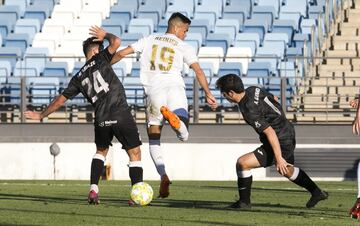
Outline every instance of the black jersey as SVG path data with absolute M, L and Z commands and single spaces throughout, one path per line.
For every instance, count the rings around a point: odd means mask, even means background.
M 295 133 L 293 125 L 288 121 L 285 114 L 282 109 L 280 104 L 275 100 L 273 95 L 262 88 L 252 86 L 245 89 L 245 95 L 241 101 L 240 100 L 239 106 L 245 121 L 254 128 L 256 132 L 260 135 L 260 139 L 262 143 L 268 142 L 266 136 L 263 131 L 270 126 L 274 129 L 279 139 L 280 143 L 285 142 L 290 139 L 295 139 Z
M 68 99 L 74 98 L 77 94 L 82 93 L 93 106 L 95 110 L 95 118 L 96 122 L 103 122 L 107 120 L 112 120 L 118 118 L 118 113 L 128 109 L 124 88 L 121 82 L 117 77 L 110 64 L 113 55 L 109 53 L 108 48 L 107 48 L 95 55 L 85 63 L 85 64 L 76 75 L 74 75 L 67 87 L 62 94 Z

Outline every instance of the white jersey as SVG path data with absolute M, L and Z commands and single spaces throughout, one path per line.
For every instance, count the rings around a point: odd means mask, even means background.
M 145 37 L 132 44 L 131 46 L 134 52 L 141 53 L 140 64 L 141 64 L 140 71 L 140 80 L 145 89 L 157 87 L 158 88 L 174 85 L 180 85 L 184 87 L 184 82 L 181 76 L 184 64 L 190 65 L 198 61 L 194 48 L 172 34 L 158 34 Z

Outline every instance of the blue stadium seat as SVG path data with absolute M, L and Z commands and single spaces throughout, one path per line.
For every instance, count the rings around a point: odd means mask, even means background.
M 295 86 L 296 84 L 296 71 L 295 62 L 291 61 L 287 61 L 289 62 L 280 62 L 279 66 L 278 64 L 278 69 L 280 73 L 280 77 L 285 77 L 287 81 L 287 84 L 291 86 Z
M 274 52 L 275 48 L 272 47 L 279 43 L 274 42 L 273 44 L 269 46 L 265 45 L 264 46 L 259 48 L 256 54 L 255 62 L 259 63 L 262 62 L 266 62 L 270 63 L 270 72 L 277 75 L 277 66 L 279 61 L 280 61 L 279 57 L 275 51 Z M 284 48 L 281 50 L 284 51 Z M 278 47 L 281 45 L 277 46 Z
M 55 96 L 58 95 L 58 91 L 60 82 L 59 83 L 59 78 L 53 77 L 31 77 L 27 78 L 27 84 L 28 84 L 30 88 L 29 89 L 31 97 L 30 98 L 30 103 L 35 104 L 46 104 L 50 103 Z
M 241 63 L 237 62 L 221 62 L 219 66 L 218 76 L 222 76 L 228 74 L 235 74 L 241 76 L 242 74 L 242 67 Z
M 110 10 L 110 14 L 109 18 L 113 20 L 119 20 L 124 21 L 125 25 L 125 30 L 127 30 L 128 25 L 131 19 L 135 17 L 137 11 L 137 7 L 135 10 L 134 5 L 130 4 L 121 4 L 121 6 L 118 2 L 118 5 L 114 5 Z M 135 1 L 131 1 L 129 2 L 133 2 Z
M 275 18 L 278 18 L 279 16 L 280 7 L 282 3 L 282 0 L 257 0 L 257 5 L 260 6 L 270 6 L 274 7 L 275 11 Z
M 271 72 L 271 64 L 268 62 L 250 62 L 248 66 L 248 68 L 247 77 L 262 78 L 266 78 L 270 76 Z
M 195 9 L 194 18 L 197 19 L 207 19 L 209 20 L 210 30 L 213 31 L 214 29 L 215 24 L 216 20 L 222 16 L 222 7 L 223 3 L 222 0 L 207 0 L 206 3 L 207 4 L 202 4 L 196 7 Z
M 0 47 L 0 57 L 2 60 L 10 62 L 12 68 L 14 68 L 17 61 L 19 59 L 22 57 L 22 53 L 20 48 L 18 47 Z
M 59 4 L 60 2 L 60 0 L 30 0 L 30 6 L 33 5 L 43 5 L 50 9 L 54 9 L 53 8 L 55 4 Z
M 166 19 L 162 19 L 157 26 L 157 30 L 155 30 L 159 33 L 165 33 L 167 29 L 168 25 L 168 20 Z
M 193 90 L 194 77 L 183 77 L 184 82 L 185 84 L 185 88 L 186 96 L 188 100 L 188 104 L 191 105 L 193 104 L 194 88 Z
M 225 33 L 210 33 L 207 37 L 206 42 L 206 46 L 211 47 L 222 47 L 225 53 L 226 53 L 228 48 L 232 43 L 232 41 L 229 35 Z
M 207 78 L 210 78 L 214 76 L 215 72 L 214 66 L 213 63 L 209 62 L 199 62 L 199 64 L 204 73 Z M 192 70 L 190 70 L 188 76 L 189 77 L 194 77 L 196 76 L 194 71 Z
M 141 5 L 139 8 L 138 14 L 137 16 L 138 18 L 151 19 L 153 22 L 153 24 L 157 25 L 162 17 L 163 17 L 164 13 L 161 8 L 158 4 L 154 4 L 148 3 L 150 4 Z M 131 21 L 130 22 L 131 24 Z
M 112 65 L 112 67 L 115 73 L 120 80 L 121 81 L 123 81 L 123 79 L 126 75 L 126 63 L 124 61 L 120 61 L 116 63 L 117 64 Z
M 111 19 L 109 18 L 110 19 L 103 20 L 102 23 L 102 27 L 107 31 L 119 37 L 121 37 L 122 33 L 124 33 L 125 29 L 125 25 L 124 21 Z
M 286 33 L 288 37 L 288 43 L 292 43 L 293 35 L 294 35 L 294 31 L 296 27 L 296 25 L 293 20 L 275 20 L 273 26 L 272 34 L 273 33 Z
M 7 34 L 8 34 L 12 31 L 13 27 L 12 29 L 13 26 L 10 21 L 4 20 L 0 20 L 0 34 L 3 38 L 7 36 Z
M 240 31 L 242 31 L 244 22 L 250 15 L 250 11 L 247 11 L 247 9 L 245 5 L 228 5 L 230 6 L 225 6 L 222 19 L 234 19 L 238 20 L 240 27 Z
M 74 65 L 71 75 L 73 76 L 78 72 L 79 72 L 82 67 L 83 67 L 85 63 L 80 61 L 76 61 L 74 64 Z
M 13 27 L 16 22 L 16 20 L 20 18 L 22 15 L 20 14 L 20 10 L 19 6 L 11 5 L 0 5 L 0 21 L 6 21 Z
M 194 48 L 196 52 L 197 53 L 199 49 L 202 45 L 202 35 L 199 33 L 187 33 L 185 40 L 187 43 L 194 47 Z
M 285 5 L 281 7 L 281 12 L 285 12 L 290 13 L 299 12 L 303 17 L 307 17 L 307 9 L 308 5 L 307 1 L 309 0 L 286 0 L 286 1 Z
M 125 76 L 123 80 L 123 84 L 125 88 L 125 92 L 127 99 L 128 104 L 131 105 L 141 106 L 145 106 L 144 95 L 144 91 L 142 86 L 140 82 L 140 77 L 138 76 Z
M 215 33 L 224 33 L 228 34 L 231 40 L 235 40 L 236 35 L 240 30 L 240 25 L 238 20 L 234 19 L 218 19 L 216 22 L 215 29 Z
M 10 76 L 12 72 L 12 68 L 10 63 L 9 61 L 5 61 L 2 59 L 0 59 L 0 77 L 8 77 Z
M 244 29 L 244 33 L 258 33 L 260 38 L 260 43 L 264 42 L 263 41 L 264 36 L 267 31 L 268 25 L 265 21 L 262 21 L 257 19 L 253 20 L 254 19 L 250 19 L 246 21 L 245 20 Z
M 236 40 L 234 46 L 237 47 L 247 47 L 251 48 L 252 52 L 252 55 L 256 55 L 255 54 L 257 50 L 260 45 L 260 37 L 258 33 L 239 33 L 236 38 Z
M 16 62 L 13 74 L 15 76 L 24 76 L 29 77 L 27 76 L 32 76 L 34 77 L 39 75 L 36 70 L 33 66 L 34 65 L 27 65 L 26 66 L 25 61 L 22 61 L 20 60 Z
M 160 13 L 160 17 L 161 19 L 162 15 L 163 17 L 166 10 L 167 4 L 166 5 L 166 0 L 165 1 L 163 0 L 145 0 L 139 7 L 139 12 L 142 7 L 142 5 L 147 6 L 151 6 L 155 9 L 156 8 L 152 6 L 155 6 L 159 9 L 160 9 L 161 15 Z
M 288 45 L 292 44 L 288 42 L 288 37 L 286 33 L 267 33 L 264 38 L 264 44 L 262 45 L 266 45 L 266 41 L 267 43 L 268 41 L 271 46 L 271 43 L 278 42 L 282 43 L 283 46 L 282 47 L 283 51 Z M 278 48 L 274 46 L 274 50 L 276 48 Z M 277 51 L 276 49 L 275 51 Z
M 40 31 L 40 21 L 36 19 L 18 19 L 16 22 L 14 32 L 17 33 L 25 33 L 29 35 L 29 39 L 32 40 L 34 37 L 36 33 Z
M 137 62 L 133 62 L 130 76 L 135 77 L 139 77 L 140 75 L 140 63 L 138 60 Z
M 8 102 L 13 105 L 19 105 L 20 103 L 20 98 L 21 94 L 20 87 L 20 77 L 8 77 L 7 80 L 7 85 L 5 93 L 9 95 L 9 97 L 5 97 L 5 101 Z
M 142 35 L 144 34 L 138 33 L 124 33 L 121 37 L 121 45 L 123 46 L 127 46 L 135 42 L 144 36 Z
M 170 4 L 167 8 L 166 18 L 169 18 L 171 14 L 175 12 L 179 12 L 190 18 L 192 18 L 194 14 L 194 9 L 195 7 L 194 0 L 173 0 L 171 6 Z
M 301 18 L 301 13 L 296 11 L 280 11 L 279 19 L 284 20 L 291 20 L 293 25 L 294 25 L 294 29 L 297 31 L 299 31 L 299 26 Z
M 153 33 L 154 29 L 154 23 L 152 19 L 148 18 L 140 18 L 136 19 L 131 19 L 128 28 L 128 32 L 131 33 L 140 33 L 144 35 L 142 36 L 147 36 Z
M 17 47 L 21 49 L 21 53 L 23 54 L 28 46 L 30 46 L 30 44 L 32 41 L 29 36 L 28 34 L 24 33 L 19 34 L 13 33 L 11 33 L 4 39 L 5 47 Z
M 12 5 L 14 6 L 18 6 L 19 8 L 19 12 L 20 14 L 18 15 L 23 16 L 28 3 L 28 0 L 6 0 L 5 3 L 5 5 L 12 6 Z
M 296 59 L 296 58 L 304 56 L 303 55 L 303 48 L 301 47 L 288 47 L 286 51 L 286 55 L 285 55 L 288 61 L 295 61 Z
M 45 20 L 50 16 L 52 10 L 45 4 L 39 4 L 37 5 L 29 5 L 26 9 L 25 13 L 24 18 L 29 19 L 38 19 L 40 22 L 40 26 L 42 26 L 43 25 Z
M 207 36 L 210 31 L 210 25 L 209 20 L 205 19 L 193 19 L 191 25 L 189 29 L 189 32 L 196 33 L 201 33 L 202 37 L 202 42 L 205 43 L 205 40 Z
M 224 9 L 224 16 L 225 16 L 225 13 L 230 13 L 235 15 L 236 13 L 237 12 L 244 15 L 244 20 L 247 19 L 249 19 L 251 17 L 251 13 L 253 5 L 253 0 L 230 0 L 230 4 L 225 6 Z M 225 17 L 224 18 L 228 18 L 229 17 Z
M 262 21 L 266 23 L 267 27 L 265 27 L 266 29 L 266 31 L 271 31 L 272 29 L 273 22 L 276 14 L 275 9 L 273 6 L 256 6 L 253 8 L 252 19 L 253 20 Z
M 32 67 L 36 69 L 36 72 L 38 76 L 43 72 L 45 65 L 48 60 L 49 52 L 48 48 L 32 47 L 28 47 L 25 52 L 24 57 L 24 59 L 26 67 Z
M 43 75 L 45 77 L 50 77 L 54 76 L 59 77 L 63 76 L 64 77 L 68 76 L 68 66 L 67 62 L 57 62 L 48 61 L 45 65 Z

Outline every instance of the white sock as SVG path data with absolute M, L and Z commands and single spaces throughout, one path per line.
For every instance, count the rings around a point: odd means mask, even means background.
M 150 154 L 157 170 L 160 176 L 162 176 L 166 174 L 165 167 L 160 144 L 160 140 L 155 140 L 149 139 L 149 148 Z
M 358 190 L 358 196 L 356 197 L 360 198 L 360 162 L 359 160 L 357 172 L 357 176 Z
M 96 191 L 94 192 L 99 193 L 99 190 L 98 185 L 94 184 L 91 184 L 90 187 L 90 191 Z
M 185 124 L 183 123 L 185 122 L 180 121 L 180 128 L 177 130 L 176 131 L 177 135 L 179 139 L 179 140 L 183 141 L 187 141 L 189 136 L 189 133 L 187 128 Z

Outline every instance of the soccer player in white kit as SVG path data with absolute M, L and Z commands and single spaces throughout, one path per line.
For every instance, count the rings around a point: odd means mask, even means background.
M 188 112 L 188 105 L 185 90 L 185 85 L 181 75 L 185 62 L 195 72 L 197 80 L 204 91 L 206 96 L 206 101 L 213 110 L 217 107 L 216 101 L 209 89 L 207 81 L 198 61 L 194 48 L 184 41 L 190 25 L 191 20 L 182 14 L 177 12 L 172 14 L 168 21 L 168 27 L 165 34 L 156 34 L 150 35 L 141 39 L 122 50 L 117 52 L 113 58 L 111 63 L 116 63 L 124 57 L 135 52 L 141 53 L 140 64 L 140 79 L 147 96 L 147 114 L 149 145 L 150 153 L 158 172 L 161 177 L 161 182 L 159 192 L 159 197 L 166 198 L 169 194 L 169 189 L 170 181 L 165 170 L 165 166 L 160 146 L 161 131 L 164 119 L 167 120 L 181 141 L 186 141 L 189 135 L 188 130 L 189 117 Z

